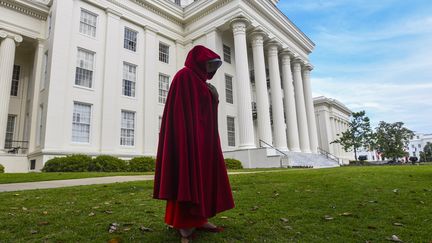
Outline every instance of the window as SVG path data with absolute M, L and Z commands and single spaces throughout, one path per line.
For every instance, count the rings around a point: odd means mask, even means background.
M 135 97 L 136 71 L 136 66 L 124 62 L 123 69 L 123 81 L 122 94 L 126 96 Z
M 225 80 L 226 100 L 227 103 L 233 104 L 233 90 L 232 77 L 228 75 L 225 75 Z
M 412 144 L 412 148 L 415 148 L 415 146 L 416 145 Z
M 12 80 L 11 84 L 11 88 L 10 95 L 13 96 L 18 96 L 19 81 L 20 75 L 20 66 L 16 65 L 14 65 L 13 68 Z
M 30 170 L 35 170 L 36 161 L 37 160 L 34 159 L 30 160 Z
M 134 136 L 135 118 L 135 114 L 134 112 L 126 111 L 122 111 L 121 114 L 121 131 L 120 144 L 124 146 L 134 146 Z
M 223 57 L 225 62 L 230 63 L 231 63 L 231 48 L 229 46 L 223 45 Z
M 37 141 L 37 146 L 41 145 L 42 141 L 42 137 L 43 121 L 43 105 L 41 105 L 39 106 L 38 115 L 38 119 L 37 134 L 36 143 Z
M 80 86 L 84 86 L 90 88 L 92 87 L 93 67 L 94 63 L 94 53 L 92 52 L 81 49 L 78 49 L 77 60 L 76 72 L 75 79 L 75 84 Z
M 130 29 L 129 28 L 125 28 L 124 33 L 124 48 L 135 52 L 136 51 L 137 43 L 137 36 L 138 32 Z
M 175 0 L 175 4 L 179 5 L 180 7 L 181 5 L 181 0 Z
M 12 148 L 13 139 L 14 133 L 15 124 L 16 116 L 14 115 L 8 115 L 7 125 L 6 129 L 5 144 L 5 148 L 8 149 Z
M 228 146 L 235 146 L 235 128 L 234 117 L 227 116 L 227 123 L 228 141 Z
M 74 105 L 73 117 L 72 132 L 72 141 L 75 142 L 85 143 L 89 143 L 90 128 L 91 114 L 91 105 L 75 102 Z
M 159 121 L 158 119 L 159 123 L 159 130 L 160 132 L 162 121 L 162 116 L 159 116 Z
M 421 148 L 421 144 L 418 144 L 418 148 Z
M 97 15 L 86 10 L 82 9 L 81 10 L 80 23 L 79 32 L 86 35 L 93 37 L 97 36 L 96 35 L 96 23 Z
M 165 104 L 167 95 L 168 94 L 169 86 L 169 76 L 163 74 L 159 74 L 159 103 Z
M 159 43 L 159 61 L 166 63 L 169 63 L 169 46 L 165 44 L 161 43 Z
M 48 72 L 48 52 L 49 51 L 45 52 L 43 59 L 43 78 L 41 80 L 40 90 L 42 90 L 44 89 L 46 84 L 47 84 Z

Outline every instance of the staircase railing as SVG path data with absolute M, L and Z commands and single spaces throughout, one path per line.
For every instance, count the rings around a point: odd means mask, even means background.
M 323 149 L 318 147 L 318 149 L 317 147 L 319 153 L 325 156 L 326 156 L 326 158 L 330 159 L 336 162 L 338 162 L 339 165 L 340 163 L 340 158 L 334 155 Z
M 275 150 L 281 154 L 282 154 L 282 156 L 280 162 L 280 168 L 283 168 L 282 159 L 283 158 L 288 159 L 288 155 L 282 151 L 278 149 L 264 141 L 260 139 L 259 140 L 261 149 L 262 148 L 266 148 L 261 144 L 263 143 L 269 147 Z M 288 165 L 289 167 L 289 164 Z

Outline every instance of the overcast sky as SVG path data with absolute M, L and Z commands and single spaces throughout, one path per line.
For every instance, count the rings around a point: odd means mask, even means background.
M 432 133 L 432 0 L 279 0 L 278 7 L 317 45 L 311 56 L 311 61 L 315 68 L 312 74 L 312 88 L 314 97 L 322 95 L 339 100 L 353 111 L 365 110 L 374 127 L 381 121 L 391 122 L 402 121 L 411 130 L 427 133 Z

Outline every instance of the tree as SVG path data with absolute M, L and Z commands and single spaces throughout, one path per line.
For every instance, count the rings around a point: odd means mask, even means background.
M 373 133 L 370 127 L 370 122 L 369 118 L 365 115 L 365 111 L 358 112 L 353 112 L 351 121 L 349 123 L 349 127 L 346 131 L 342 132 L 339 138 L 330 143 L 338 143 L 342 146 L 345 151 L 349 151 L 354 150 L 355 160 L 357 160 L 357 152 L 359 148 L 367 148 L 371 146 L 373 139 Z
M 404 127 L 404 123 L 402 122 L 388 123 L 381 121 L 376 129 L 376 148 L 383 153 L 385 157 L 394 159 L 395 162 L 397 158 L 405 156 L 406 153 L 404 149 L 408 144 L 410 139 L 414 134 L 412 131 Z
M 432 160 L 432 143 L 428 142 L 427 143 L 425 146 L 424 145 L 423 152 L 421 152 L 420 158 L 422 162 L 431 162 Z

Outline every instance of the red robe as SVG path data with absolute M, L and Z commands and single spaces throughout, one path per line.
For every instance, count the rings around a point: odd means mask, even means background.
M 217 97 L 213 97 L 206 83 L 207 80 L 212 78 L 215 73 L 206 73 L 206 61 L 221 57 L 204 46 L 195 46 L 188 54 L 185 65 L 174 77 L 167 97 L 161 125 L 156 163 L 153 198 L 166 200 L 170 203 L 184 204 L 182 215 L 188 215 L 193 218 L 204 219 L 211 217 L 220 212 L 233 208 L 234 203 L 221 148 L 218 130 L 217 115 L 218 102 Z M 167 205 L 167 217 L 171 217 L 168 210 L 177 207 L 173 204 Z

